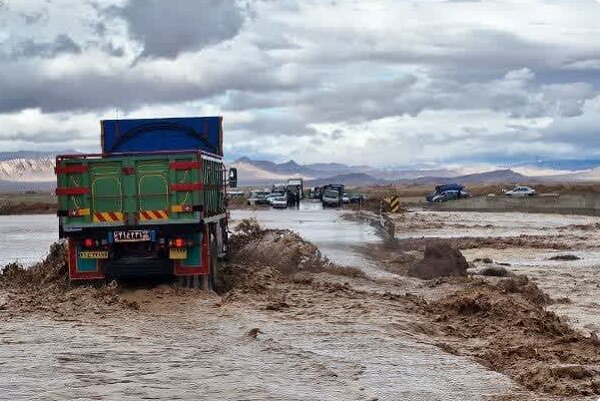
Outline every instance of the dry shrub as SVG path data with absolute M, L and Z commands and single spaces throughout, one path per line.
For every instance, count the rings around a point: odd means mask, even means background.
M 235 231 L 241 237 L 254 237 L 260 235 L 264 231 L 259 224 L 255 218 L 245 219 L 241 220 L 239 224 L 236 226 Z

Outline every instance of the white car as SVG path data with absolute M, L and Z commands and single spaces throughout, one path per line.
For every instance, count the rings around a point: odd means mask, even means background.
M 266 199 L 267 203 L 272 205 L 272 201 L 277 198 L 285 196 L 285 193 L 283 192 L 273 192 L 268 195 L 267 195 Z
M 536 190 L 530 187 L 524 186 L 517 186 L 512 189 L 512 190 L 505 192 L 505 195 L 511 197 L 520 197 L 533 196 L 537 195 L 537 194 Z
M 287 197 L 283 196 L 279 196 L 279 197 L 272 198 L 270 203 L 273 208 L 279 208 L 283 209 L 287 208 Z

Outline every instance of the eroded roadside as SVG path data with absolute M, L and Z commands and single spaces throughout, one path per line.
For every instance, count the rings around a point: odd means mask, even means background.
M 515 282 L 515 289 L 478 279 L 460 278 L 426 281 L 397 275 L 394 280 L 369 278 L 363 271 L 329 264 L 312 244 L 287 231 L 260 229 L 249 224 L 231 246 L 235 253 L 221 276 L 222 297 L 165 286 L 132 289 L 113 286 L 71 288 L 61 279 L 60 247 L 48 265 L 53 268 L 30 275 L 14 269 L 1 285 L 0 365 L 11 374 L 0 380 L 0 390 L 16 399 L 37 396 L 70 399 L 86 398 L 133 399 L 148 397 L 168 399 L 361 399 L 453 400 L 586 399 L 584 386 L 597 378 L 575 368 L 555 369 L 524 381 L 518 368 L 537 360 L 537 367 L 561 365 L 566 347 L 590 351 L 591 356 L 598 354 L 595 343 L 588 343 L 545 312 L 542 304 L 527 298 L 522 288 L 530 283 Z M 486 359 L 483 350 L 499 350 L 486 344 L 492 332 L 497 332 L 496 343 L 506 334 L 515 333 L 514 340 L 548 341 L 549 348 L 538 362 L 535 348 L 501 348 L 507 351 Z M 514 318 L 506 319 L 506 309 L 521 311 Z M 574 364 L 584 364 L 576 352 L 569 357 Z M 504 362 L 496 367 L 489 362 L 496 359 Z M 544 389 L 538 382 L 556 384 Z M 556 326 L 554 332 L 546 333 L 547 326 Z M 530 385 L 534 393 L 517 384 Z M 586 365 L 598 364 L 590 359 Z

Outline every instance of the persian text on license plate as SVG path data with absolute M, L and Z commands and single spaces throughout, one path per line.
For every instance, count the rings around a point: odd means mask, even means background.
M 150 230 L 130 230 L 128 231 L 114 231 L 113 236 L 115 242 L 137 242 L 150 241 Z

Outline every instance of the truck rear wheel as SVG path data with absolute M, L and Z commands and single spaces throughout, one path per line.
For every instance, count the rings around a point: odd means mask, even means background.
M 211 233 L 210 248 L 210 277 L 209 275 L 210 290 L 215 290 L 217 282 L 218 266 L 218 245 L 216 237 Z

